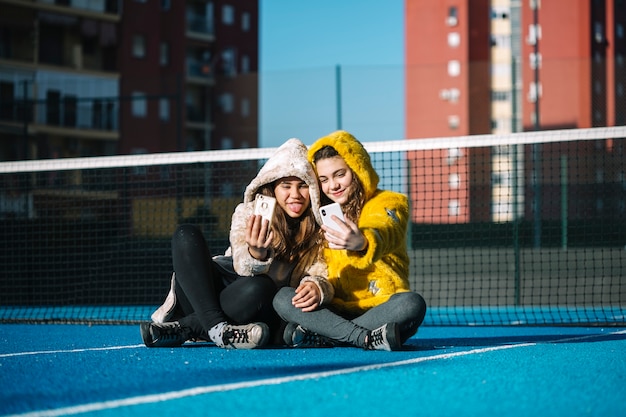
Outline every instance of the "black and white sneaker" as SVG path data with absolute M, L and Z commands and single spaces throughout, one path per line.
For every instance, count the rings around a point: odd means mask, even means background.
M 147 322 L 140 324 L 140 332 L 145 345 L 148 347 L 178 347 L 191 338 L 191 330 L 181 326 L 179 322 L 171 322 L 161 323 Z
M 263 346 L 268 343 L 269 335 L 269 327 L 264 323 L 258 322 L 244 325 L 238 325 L 226 324 L 223 328 L 222 332 L 221 343 L 215 343 L 220 347 L 228 349 L 252 349 Z
M 365 338 L 364 349 L 367 350 L 377 350 L 392 351 L 401 350 L 402 346 L 399 326 L 395 323 L 387 323 L 385 325 L 370 331 Z
M 331 339 L 308 330 L 296 323 L 291 322 L 287 324 L 283 334 L 284 341 L 289 347 L 306 348 L 329 348 L 335 345 Z

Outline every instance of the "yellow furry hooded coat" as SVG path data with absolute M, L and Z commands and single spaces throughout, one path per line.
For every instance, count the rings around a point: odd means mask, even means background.
M 409 277 L 409 260 L 406 243 L 409 209 L 407 196 L 396 192 L 378 189 L 379 178 L 371 163 L 369 155 L 360 142 L 348 132 L 338 131 L 317 140 L 309 149 L 308 157 L 312 164 L 314 154 L 326 145 L 333 147 L 363 184 L 365 195 L 365 202 L 358 220 L 358 226 L 369 242 L 366 253 L 325 248 L 325 253 L 330 281 L 336 290 L 332 304 L 344 312 L 354 315 L 359 315 L 369 309 L 385 302 L 395 293 L 410 291 Z

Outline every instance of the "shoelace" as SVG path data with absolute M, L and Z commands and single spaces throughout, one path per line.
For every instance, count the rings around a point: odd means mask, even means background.
M 158 326 L 158 336 L 155 340 L 178 341 L 182 338 L 181 331 L 181 326 Z
M 366 345 L 366 349 L 375 349 L 376 346 L 384 345 L 385 343 L 383 336 L 383 332 L 381 331 L 377 331 L 375 332 L 370 332 Z
M 248 343 L 249 339 L 248 331 L 239 329 L 229 329 L 224 331 L 222 339 L 225 345 L 231 344 L 244 343 Z
M 313 332 L 307 330 L 302 328 L 299 329 L 303 335 L 303 339 L 295 346 L 300 347 L 328 347 L 332 346 L 330 340 L 325 337 Z
M 320 346 L 322 343 L 320 336 L 315 333 L 304 331 L 304 336 L 302 340 L 298 345 L 299 346 L 304 347 L 308 346 L 315 347 Z

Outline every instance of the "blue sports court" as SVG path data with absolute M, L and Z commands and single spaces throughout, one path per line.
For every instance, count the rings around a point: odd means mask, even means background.
M 444 416 L 481 416 L 488 415 L 527 416 L 533 414 L 545 416 L 623 416 L 626 393 L 626 328 L 602 327 L 448 327 L 426 326 L 399 352 L 365 351 L 355 348 L 224 350 L 207 343 L 187 343 L 181 348 L 150 349 L 143 346 L 136 325 L 1 325 L 0 378 L 3 388 L 0 398 L 0 415 L 30 416 L 95 415 L 223 415 L 291 416 L 305 413 L 310 416 L 376 416 L 384 414 Z

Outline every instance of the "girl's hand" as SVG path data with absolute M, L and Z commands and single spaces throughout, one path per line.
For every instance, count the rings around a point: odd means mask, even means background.
M 308 312 L 313 311 L 318 308 L 320 304 L 321 298 L 318 287 L 312 282 L 302 282 L 295 290 L 296 294 L 292 299 L 292 304 L 294 307 L 302 309 L 303 312 Z
M 348 219 L 342 220 L 333 215 L 332 214 L 332 219 L 337 223 L 339 230 L 333 229 L 325 225 L 321 226 L 325 233 L 324 235 L 331 249 L 345 249 L 353 251 L 364 251 L 368 245 L 368 241 L 355 223 Z
M 266 260 L 268 255 L 270 245 L 273 237 L 273 233 L 270 228 L 269 221 L 265 220 L 259 215 L 252 215 L 249 219 L 247 223 L 245 238 L 250 255 L 259 260 Z

